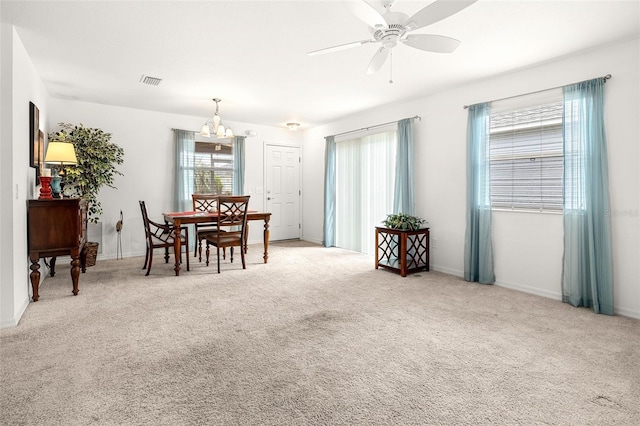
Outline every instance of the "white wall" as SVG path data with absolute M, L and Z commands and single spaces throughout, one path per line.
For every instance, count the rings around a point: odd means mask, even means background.
M 303 239 L 316 242 L 322 242 L 324 136 L 418 115 L 423 119 L 415 123 L 416 145 L 415 154 L 416 176 L 416 213 L 430 223 L 433 239 L 437 239 L 437 247 L 431 251 L 431 268 L 458 275 L 463 275 L 463 258 L 466 198 L 466 129 L 467 113 L 463 106 L 560 86 L 609 74 L 614 77 L 606 84 L 606 121 L 609 153 L 614 267 L 614 304 L 616 313 L 640 318 L 640 211 L 639 207 L 640 179 L 638 168 L 640 161 L 639 98 L 640 50 L 638 39 L 570 56 L 562 59 L 414 100 L 378 108 L 305 131 L 305 156 L 303 160 L 303 192 L 307 194 L 303 208 Z M 493 221 L 493 235 L 497 284 L 557 299 L 561 293 L 562 219 L 560 215 L 496 212 Z
M 96 127 L 112 134 L 112 141 L 124 149 L 124 164 L 117 167 L 125 176 L 116 176 L 114 184 L 118 189 L 103 188 L 98 196 L 104 211 L 101 217 L 103 238 L 101 252 L 98 258 L 115 258 L 117 253 L 117 236 L 115 225 L 122 209 L 124 220 L 122 235 L 122 251 L 124 257 L 143 256 L 145 252 L 144 230 L 138 200 L 145 200 L 151 220 L 162 221 L 162 212 L 174 211 L 174 157 L 172 128 L 199 131 L 206 117 L 194 117 L 61 99 L 50 99 L 50 116 L 47 127 L 48 131 L 57 131 L 59 122 L 81 123 L 88 127 Z M 245 192 L 251 196 L 250 209 L 264 210 L 263 194 L 254 193 L 257 187 L 264 187 L 263 178 L 264 171 L 263 162 L 264 143 L 277 143 L 298 145 L 298 138 L 287 129 L 234 122 L 228 122 L 238 136 L 250 129 L 256 131 L 257 137 L 247 137 L 245 148 Z M 249 243 L 262 241 L 262 227 L 251 226 Z
M 0 327 L 12 326 L 17 324 L 29 301 L 30 290 L 26 222 L 26 199 L 37 197 L 35 182 L 35 169 L 29 167 L 29 102 L 33 102 L 40 110 L 40 119 L 42 123 L 46 122 L 48 94 L 23 45 L 13 26 L 1 23 L 1 51 L 2 93 L 0 102 L 2 107 L 0 136 L 2 140 L 2 147 L 0 183 L 3 196 L 0 208 L 0 271 Z M 44 268 L 40 267 L 44 279 Z

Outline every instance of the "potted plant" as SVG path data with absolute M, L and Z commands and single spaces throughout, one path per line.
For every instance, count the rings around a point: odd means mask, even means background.
M 74 125 L 67 123 L 59 123 L 61 130 L 49 134 L 49 141 L 60 141 L 71 142 L 74 146 L 78 164 L 64 166 L 62 180 L 65 196 L 76 196 L 85 198 L 88 203 L 88 222 L 93 223 L 98 223 L 98 218 L 103 212 L 101 204 L 97 197 L 100 189 L 105 186 L 117 189 L 113 184 L 115 175 L 123 175 L 115 166 L 123 163 L 124 150 L 116 144 L 111 141 L 111 134 L 97 128 L 86 127 L 82 124 Z M 88 267 L 91 255 L 90 251 L 87 256 Z M 94 247 L 97 254 L 97 242 Z
M 394 229 L 407 230 L 419 230 L 422 224 L 427 223 L 424 219 L 414 216 L 401 213 L 396 214 L 389 214 L 383 222 L 384 226 L 388 228 Z

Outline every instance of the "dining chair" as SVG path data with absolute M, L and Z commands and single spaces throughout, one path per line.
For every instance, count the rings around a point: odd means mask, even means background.
M 157 248 L 165 248 L 165 263 L 169 262 L 169 248 L 174 248 L 175 238 L 175 226 L 168 224 L 163 224 L 155 222 L 149 219 L 147 212 L 146 206 L 144 201 L 139 201 L 143 219 L 143 223 L 145 228 L 146 246 L 145 262 L 142 269 L 147 269 L 145 276 L 149 275 L 151 269 L 153 257 L 153 250 Z M 181 247 L 185 246 L 187 269 L 189 272 L 188 234 L 188 230 L 186 226 L 181 226 Z M 182 253 L 180 250 L 179 257 L 180 264 L 182 262 Z
M 217 194 L 192 194 L 193 210 L 197 212 L 198 211 L 208 212 L 217 210 L 218 199 L 219 195 Z M 217 228 L 215 226 L 215 222 L 210 222 L 206 223 L 198 223 L 194 224 L 196 237 L 197 245 L 194 249 L 194 257 L 198 257 L 200 263 L 202 259 L 202 242 L 207 235 L 217 232 Z M 223 250 L 223 258 L 226 258 L 226 250 Z
M 211 234 L 207 234 L 205 238 L 207 242 L 206 251 L 206 265 L 209 266 L 210 245 L 216 246 L 217 252 L 217 270 L 220 274 L 220 248 L 230 247 L 230 262 L 233 262 L 234 247 L 240 247 L 240 250 L 243 269 L 246 269 L 244 246 L 247 220 L 247 208 L 250 196 L 219 196 L 216 220 L 216 228 L 217 232 Z

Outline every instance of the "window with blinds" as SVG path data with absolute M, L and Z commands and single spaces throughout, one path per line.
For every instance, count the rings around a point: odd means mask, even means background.
M 492 208 L 518 210 L 560 212 L 563 208 L 563 117 L 562 93 L 559 89 L 542 93 L 520 97 L 515 101 L 501 102 L 491 109 L 489 146 L 491 198 Z
M 233 195 L 233 166 L 232 144 L 224 143 L 196 142 L 195 151 L 195 173 L 194 192 L 200 194 L 210 194 Z

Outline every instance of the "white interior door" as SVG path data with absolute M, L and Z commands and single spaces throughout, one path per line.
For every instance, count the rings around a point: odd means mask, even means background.
M 271 212 L 270 228 L 270 240 L 296 239 L 300 237 L 301 228 L 300 221 L 300 148 L 290 146 L 266 145 L 266 211 Z

